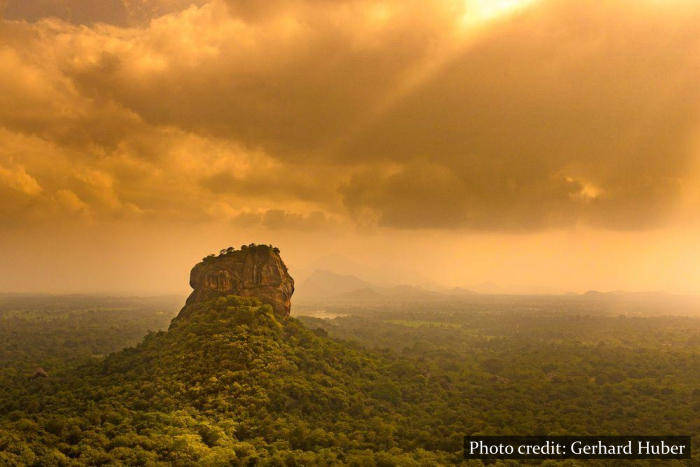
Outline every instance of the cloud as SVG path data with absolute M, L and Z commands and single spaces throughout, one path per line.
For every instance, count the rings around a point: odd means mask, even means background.
M 76 219 L 198 222 L 218 219 L 273 229 L 325 229 L 340 222 L 400 229 L 462 229 L 528 231 L 584 224 L 610 229 L 646 229 L 666 222 L 690 182 L 688 169 L 695 159 L 692 142 L 698 128 L 700 7 L 692 2 L 578 2 L 573 0 L 532 2 L 509 17 L 463 22 L 464 15 L 474 14 L 468 2 L 447 0 L 431 2 L 384 0 L 229 2 L 138 1 L 88 2 L 7 2 L 0 30 L 0 183 L 24 209 L 3 205 L 12 223 L 47 221 L 70 212 Z
M 89 209 L 87 204 L 79 198 L 76 194 L 69 190 L 61 189 L 56 192 L 55 197 L 58 204 L 66 210 L 72 213 L 87 213 Z
M 387 159 L 402 166 L 398 174 L 376 178 L 371 184 L 355 179 L 346 189 L 345 202 L 352 208 L 364 207 L 376 211 L 383 224 L 401 226 L 422 221 L 412 218 L 410 202 L 425 221 L 436 215 L 435 223 L 478 227 L 544 227 L 581 221 L 611 228 L 644 228 L 661 221 L 680 194 L 681 184 L 694 155 L 689 142 L 697 128 L 700 98 L 696 83 L 699 69 L 689 67 L 688 56 L 699 56 L 697 14 L 684 18 L 679 13 L 650 8 L 630 13 L 620 1 L 617 8 L 583 8 L 560 2 L 522 19 L 496 28 L 394 108 L 345 149 L 345 155 L 361 154 L 368 160 Z M 583 188 L 566 180 L 580 180 L 579 184 L 598 187 L 598 198 L 584 203 L 575 193 Z M 420 171 L 415 171 L 414 158 L 429 160 Z M 427 189 L 425 177 L 433 175 L 433 189 Z M 660 40 L 663 25 L 674 24 Z M 448 196 L 452 201 L 448 208 L 440 207 Z
M 235 16 L 241 9 L 215 1 L 202 7 L 154 20 L 146 33 L 120 41 L 111 36 L 90 35 L 99 51 L 91 60 L 79 60 L 67 71 L 80 91 L 97 99 L 113 100 L 136 113 L 153 125 L 174 125 L 195 132 L 234 139 L 249 147 L 261 149 L 279 158 L 321 160 L 333 155 L 333 147 L 351 126 L 359 124 L 368 110 L 392 91 L 396 82 L 411 72 L 416 63 L 427 58 L 439 43 L 450 40 L 449 2 L 436 2 L 441 8 L 419 8 L 415 2 L 390 3 L 396 10 L 396 20 L 389 28 L 376 23 L 367 2 L 279 2 L 280 9 L 261 8 L 257 15 Z
M 467 227 L 490 230 L 530 230 L 548 227 L 562 227 L 576 221 L 576 213 L 571 211 L 572 207 L 579 203 L 574 199 L 584 188 L 575 181 L 555 177 L 545 180 L 520 180 L 520 171 L 502 169 L 498 174 L 488 174 L 490 167 L 464 172 L 458 172 L 447 166 L 428 161 L 418 161 L 402 165 L 398 170 L 383 173 L 373 170 L 356 174 L 342 190 L 346 205 L 358 219 L 367 216 L 374 217 L 380 225 L 402 228 L 454 228 Z
M 337 224 L 324 213 L 320 211 L 314 211 L 308 214 L 295 213 L 279 209 L 272 209 L 260 212 L 255 212 L 245 211 L 235 215 L 232 220 L 233 224 L 239 226 L 249 228 L 249 227 L 269 229 L 270 230 L 289 230 L 310 231 L 327 230 L 335 227 Z
M 42 189 L 37 180 L 27 173 L 24 167 L 20 166 L 9 168 L 0 166 L 0 182 L 6 187 L 19 192 L 27 196 L 35 196 L 41 193 Z
M 50 0 L 3 0 L 0 4 L 0 12 L 6 19 L 35 21 L 47 18 L 55 18 L 75 24 L 92 25 L 98 23 L 103 23 L 121 26 L 132 26 L 145 24 L 151 19 L 167 14 L 183 10 L 192 5 L 203 4 L 206 0 Z

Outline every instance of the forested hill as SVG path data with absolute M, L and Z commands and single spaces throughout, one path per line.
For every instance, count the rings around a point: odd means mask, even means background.
M 80 366 L 52 372 L 49 377 L 6 379 L 7 385 L 0 393 L 0 465 L 337 465 L 427 465 L 460 463 L 463 434 L 560 434 L 593 435 L 602 433 L 669 434 L 698 433 L 696 321 L 685 319 L 658 321 L 530 312 L 526 315 L 473 312 L 383 312 L 370 319 L 349 317 L 321 323 L 327 330 L 312 330 L 253 298 L 226 296 L 187 305 L 186 319 L 176 319 L 168 330 L 148 334 L 140 344 Z M 326 331 L 338 337 L 394 348 L 368 350 L 356 344 L 327 337 Z M 629 342 L 646 341 L 644 348 Z M 614 337 L 605 330 L 614 327 Z
M 277 316 L 270 305 L 262 305 L 257 299 L 229 296 L 194 304 L 187 320 L 176 320 L 169 330 L 148 334 L 140 345 L 112 354 L 101 362 L 85 365 L 59 377 L 33 379 L 17 389 L 17 393 L 1 401 L 0 413 L 7 414 L 0 427 L 0 463 L 41 465 L 126 463 L 141 464 L 157 461 L 169 463 L 223 463 L 262 460 L 274 463 L 343 462 L 449 462 L 459 459 L 459 439 L 441 438 L 436 453 L 414 448 L 424 444 L 423 427 L 407 422 L 402 414 L 400 383 L 392 381 L 399 371 L 381 358 L 307 329 L 298 320 Z M 431 382 L 412 369 L 411 373 L 422 394 L 431 397 Z

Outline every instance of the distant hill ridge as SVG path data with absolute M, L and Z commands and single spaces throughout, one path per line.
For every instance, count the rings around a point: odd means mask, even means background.
M 303 297 L 331 297 L 344 294 L 348 294 L 358 290 L 375 289 L 374 285 L 353 275 L 345 275 L 326 270 L 316 270 L 299 286 L 299 295 Z
M 349 301 L 356 300 L 360 301 L 403 300 L 428 301 L 442 298 L 475 294 L 475 292 L 461 288 L 432 290 L 416 285 L 402 284 L 390 286 L 381 286 L 368 282 L 353 275 L 340 274 L 326 270 L 315 270 L 298 288 L 298 297 L 302 300 L 336 300 Z

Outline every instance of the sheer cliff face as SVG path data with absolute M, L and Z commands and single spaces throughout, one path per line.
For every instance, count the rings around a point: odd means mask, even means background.
M 188 298 L 186 304 L 188 305 L 220 296 L 235 295 L 246 297 L 257 297 L 264 303 L 272 305 L 276 313 L 287 317 L 290 313 L 291 297 L 294 291 L 294 282 L 279 254 L 272 248 L 265 246 L 255 246 L 216 257 L 210 257 L 194 266 L 190 275 L 190 285 L 194 290 Z

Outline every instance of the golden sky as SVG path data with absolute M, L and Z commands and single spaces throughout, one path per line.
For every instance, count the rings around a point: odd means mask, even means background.
M 490 281 L 505 291 L 583 291 L 590 288 L 700 292 L 700 166 L 700 2 L 689 0 L 265 0 L 0 0 L 0 291 L 185 292 L 188 267 L 211 250 L 253 241 L 278 244 L 297 279 L 319 266 L 380 280 L 471 287 Z

